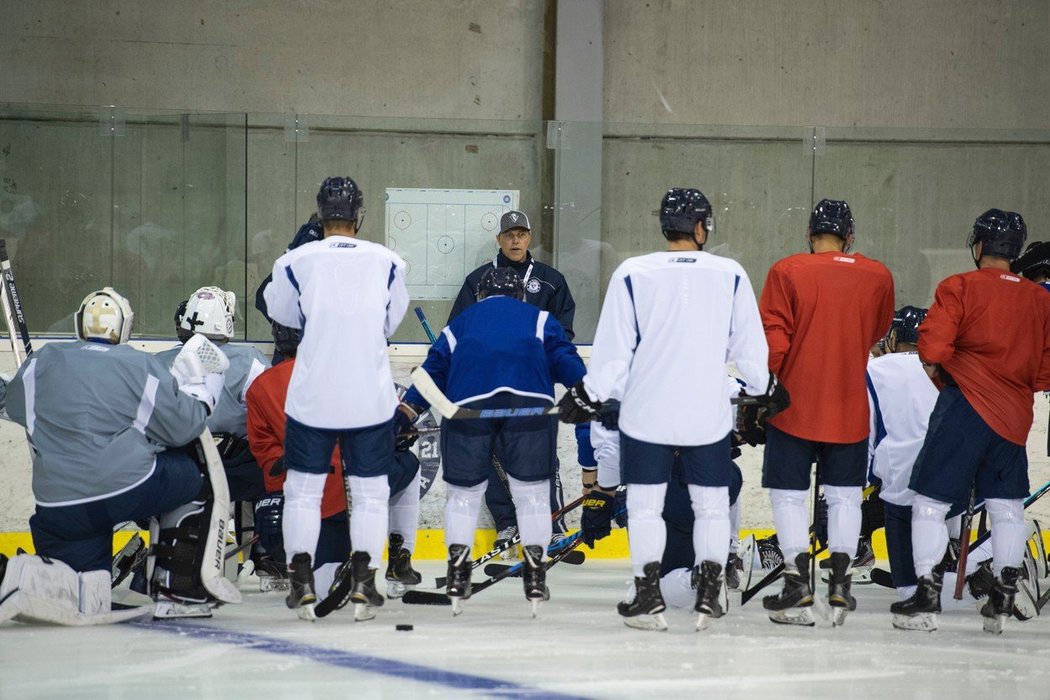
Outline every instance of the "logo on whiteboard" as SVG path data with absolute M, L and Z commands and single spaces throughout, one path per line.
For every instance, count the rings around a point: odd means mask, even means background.
M 541 288 L 540 282 L 535 279 L 531 279 L 525 284 L 526 291 L 530 293 L 535 294 L 539 292 Z

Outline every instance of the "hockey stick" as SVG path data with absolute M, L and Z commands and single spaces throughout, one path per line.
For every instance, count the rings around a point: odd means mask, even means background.
M 0 302 L 8 329 L 11 343 L 16 362 L 16 366 L 20 366 L 25 359 L 32 354 L 33 350 L 31 341 L 23 310 L 6 247 L 6 239 L 0 239 L 0 275 L 2 279 L 3 292 L 0 296 Z M 18 347 L 16 340 L 16 329 L 21 338 L 22 348 Z
M 966 512 L 963 517 L 960 535 L 960 550 L 956 565 L 957 577 L 954 595 L 954 600 L 961 600 L 965 581 L 966 564 L 970 549 L 970 540 L 973 520 L 976 491 L 976 483 L 971 488 Z
M 470 569 L 475 570 L 487 562 L 520 543 L 520 532 L 500 546 L 493 549 L 473 561 Z M 563 516 L 581 505 L 584 499 L 583 495 L 561 509 L 551 514 L 552 521 Z M 434 588 L 442 588 L 446 586 L 447 582 L 447 576 L 443 576 L 435 579 Z
M 437 339 L 421 307 L 417 305 L 414 310 L 416 315 L 420 322 L 432 346 L 435 343 Z
M 342 564 L 336 572 L 333 582 L 327 596 L 316 604 L 314 608 L 314 615 L 318 618 L 325 617 L 334 611 L 342 608 L 348 603 L 353 585 L 353 579 L 351 575 L 350 562 L 353 551 L 353 543 L 348 534 L 348 540 L 350 540 L 350 551 L 346 562 Z M 347 526 L 349 531 L 352 506 L 351 492 L 349 480 L 350 476 L 343 470 L 343 476 L 344 492 L 345 496 L 347 517 Z
M 549 559 L 544 563 L 545 571 L 561 561 L 583 543 L 581 530 L 572 535 L 548 548 Z M 432 591 L 409 590 L 401 599 L 405 604 L 434 605 L 451 605 L 453 601 L 445 594 Z M 524 563 L 518 562 L 509 568 L 471 587 L 472 591 L 472 596 L 502 580 L 509 577 L 522 570 Z M 551 554 L 552 548 L 556 551 Z
M 515 564 L 505 563 L 490 563 L 484 567 L 483 571 L 486 576 L 494 576 L 508 569 L 514 568 Z M 576 566 L 581 565 L 586 561 L 584 552 L 574 548 L 574 551 L 567 554 L 561 561 L 567 564 Z M 521 577 L 521 569 L 509 575 L 512 577 Z

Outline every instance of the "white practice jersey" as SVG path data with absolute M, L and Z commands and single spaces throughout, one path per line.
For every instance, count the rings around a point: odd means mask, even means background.
M 733 425 L 732 407 L 726 399 L 727 363 L 734 362 L 749 394 L 763 395 L 769 382 L 768 349 L 755 296 L 746 272 L 733 260 L 698 251 L 666 251 L 628 259 L 613 273 L 600 315 L 585 383 L 589 395 L 600 400 L 620 399 L 619 429 L 634 439 L 663 445 L 692 446 L 711 444 L 727 436 Z
M 344 236 L 330 236 L 320 241 L 307 243 L 282 255 L 274 264 L 272 281 L 263 294 L 271 317 L 280 324 L 303 330 L 284 408 L 288 416 L 307 426 L 328 429 L 350 429 L 375 425 L 390 419 L 398 403 L 387 352 L 387 341 L 401 321 L 410 301 L 405 284 L 405 262 L 396 254 L 379 244 Z
M 867 379 L 870 412 L 872 421 L 869 442 L 869 452 L 873 473 L 882 481 L 881 498 L 890 503 L 903 506 L 911 505 L 915 495 L 908 487 L 915 461 L 924 443 L 930 416 L 937 399 L 938 391 L 922 367 L 917 352 L 888 354 L 868 360 Z

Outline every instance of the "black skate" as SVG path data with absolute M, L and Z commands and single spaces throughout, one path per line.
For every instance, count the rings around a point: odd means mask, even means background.
M 731 590 L 738 590 L 741 582 L 741 573 L 744 567 L 741 558 L 735 553 L 730 553 L 727 559 L 725 570 L 725 579 L 727 588 Z
M 773 535 L 756 541 L 761 567 L 765 570 L 772 570 L 784 562 L 784 558 L 779 546 L 778 536 L 774 533 Z
M 350 601 L 354 603 L 354 616 L 356 621 L 365 621 L 375 618 L 374 608 L 382 606 L 384 602 L 383 596 L 378 593 L 375 582 L 376 568 L 369 568 L 370 558 L 367 552 L 359 551 L 353 553 L 350 561 L 353 584 L 350 595 Z
M 1013 613 L 1015 597 L 1017 593 L 1017 586 L 1020 573 L 1019 569 L 1015 567 L 1003 567 L 999 577 L 993 585 L 989 593 L 988 600 L 979 606 L 979 611 L 984 620 L 984 631 L 994 634 L 1001 634 L 1003 630 L 1007 617 Z
M 941 611 L 940 599 L 943 583 L 943 571 L 936 567 L 930 575 L 919 577 L 917 590 L 911 598 L 893 603 L 890 608 L 893 618 L 892 623 L 895 628 L 904 630 L 933 631 L 937 629 L 938 616 Z
M 660 570 L 660 562 L 650 562 L 644 565 L 642 577 L 634 577 L 634 597 L 632 601 L 618 603 L 617 610 L 624 620 L 626 626 L 638 629 L 656 631 L 667 631 L 667 624 L 663 614 L 666 607 L 659 588 Z
M 294 555 L 291 563 L 288 568 L 289 578 L 289 592 L 286 598 L 287 607 L 295 610 L 300 619 L 307 621 L 316 621 L 315 608 L 318 599 L 315 592 L 311 556 L 306 553 L 299 553 Z
M 721 564 L 709 561 L 703 561 L 699 566 L 694 567 L 692 575 L 692 584 L 697 593 L 694 609 L 698 614 L 696 625 L 697 632 L 707 629 L 710 619 L 717 619 L 723 617 L 728 604 L 727 600 L 723 600 L 724 582 Z
M 387 583 L 387 597 L 393 599 L 402 597 L 406 591 L 416 587 L 422 580 L 421 575 L 413 569 L 411 561 L 411 553 L 403 547 L 404 541 L 402 534 L 391 533 L 389 537 L 388 550 L 388 564 L 385 576 Z
M 971 596 L 976 600 L 980 600 L 986 597 L 991 591 L 995 582 L 995 577 L 991 566 L 992 560 L 988 560 L 983 562 L 977 567 L 975 571 L 966 577 L 966 583 Z
M 459 615 L 462 611 L 461 602 L 470 598 L 472 590 L 471 582 L 472 566 L 469 547 L 461 544 L 454 544 L 449 547 L 449 555 L 447 575 L 446 595 L 451 599 L 453 616 Z
M 793 565 L 785 565 L 783 588 L 779 594 L 763 597 L 763 606 L 769 613 L 770 620 L 776 623 L 806 626 L 815 626 L 815 620 L 812 610 L 814 599 L 809 580 L 809 566 L 810 558 L 808 553 L 801 553 L 796 557 Z
M 856 609 L 856 600 L 851 594 L 852 571 L 850 558 L 848 554 L 841 552 L 835 552 L 829 558 L 831 567 L 828 591 L 828 602 L 832 612 L 832 626 L 841 626 L 844 622 L 847 614 Z
M 546 568 L 543 562 L 544 547 L 536 545 L 523 546 L 523 581 L 525 597 L 531 602 L 533 618 L 538 614 L 538 603 L 549 600 L 550 596 L 549 590 L 546 584 Z
M 289 581 L 287 567 L 284 563 L 278 561 L 268 553 L 253 552 L 251 558 L 254 565 L 254 571 L 259 580 L 259 591 L 264 592 L 289 590 Z
M 857 553 L 852 562 L 851 585 L 871 584 L 871 571 L 874 567 L 875 556 L 869 540 L 863 539 L 858 543 Z M 818 566 L 827 573 L 822 574 L 822 582 L 831 583 L 830 570 L 832 566 L 831 556 L 819 562 Z

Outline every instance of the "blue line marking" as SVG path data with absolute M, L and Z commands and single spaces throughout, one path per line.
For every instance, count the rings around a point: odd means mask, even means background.
M 262 635 L 241 633 L 203 625 L 171 621 L 158 622 L 129 622 L 133 626 L 182 636 L 204 641 L 285 656 L 294 656 L 329 666 L 378 674 L 398 679 L 434 684 L 462 690 L 481 691 L 503 698 L 550 698 L 554 700 L 583 700 L 581 696 L 568 695 L 494 679 L 435 668 L 342 650 L 313 646 Z

